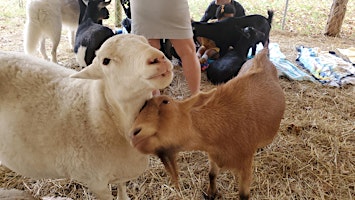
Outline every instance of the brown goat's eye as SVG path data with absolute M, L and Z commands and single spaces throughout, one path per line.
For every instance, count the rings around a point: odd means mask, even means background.
M 171 103 L 168 101 L 170 100 L 163 100 L 163 102 L 161 103 L 167 104 Z
M 110 63 L 111 59 L 107 58 L 104 58 L 102 64 L 104 65 L 108 65 Z

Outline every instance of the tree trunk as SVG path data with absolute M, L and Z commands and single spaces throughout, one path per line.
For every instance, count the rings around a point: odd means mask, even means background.
M 327 22 L 325 35 L 335 37 L 339 36 L 339 35 L 343 21 L 345 16 L 347 3 L 348 3 L 348 0 L 333 0 L 333 2 Z

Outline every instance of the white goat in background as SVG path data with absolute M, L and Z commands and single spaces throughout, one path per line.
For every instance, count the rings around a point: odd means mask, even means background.
M 70 44 L 72 49 L 74 49 L 74 45 L 75 33 L 77 29 L 79 23 L 79 19 L 80 11 L 78 0 L 28 0 L 26 7 L 26 21 L 24 33 L 24 47 L 25 53 L 34 55 L 39 44 L 40 46 L 39 50 L 44 59 L 49 60 L 49 59 L 46 53 L 45 38 L 47 37 L 52 41 L 51 60 L 53 62 L 57 62 L 57 48 L 59 44 L 61 36 L 62 28 L 62 24 L 68 28 L 68 35 Z

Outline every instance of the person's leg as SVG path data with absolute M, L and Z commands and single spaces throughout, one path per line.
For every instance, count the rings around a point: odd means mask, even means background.
M 149 44 L 153 47 L 157 49 L 158 49 L 162 48 L 160 46 L 160 39 L 148 39 Z
M 200 91 L 201 74 L 201 70 L 199 61 L 196 55 L 196 49 L 195 44 L 192 38 L 188 39 L 171 39 L 172 44 L 175 49 L 181 60 L 183 69 L 183 73 L 185 77 L 188 84 L 190 90 L 192 96 Z

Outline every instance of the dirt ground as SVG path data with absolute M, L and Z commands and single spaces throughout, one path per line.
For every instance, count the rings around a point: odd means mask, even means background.
M 254 161 L 253 179 L 251 195 L 251 199 L 354 199 L 355 193 L 355 86 L 349 85 L 339 88 L 333 88 L 309 82 L 292 81 L 280 77 L 280 83 L 285 93 L 287 106 L 278 135 L 272 144 L 256 154 Z M 180 189 L 174 188 L 160 161 L 156 157 L 151 157 L 150 168 L 137 179 L 128 183 L 128 194 L 133 199 L 201 199 L 202 191 L 206 191 L 208 184 L 207 178 L 208 164 L 206 154 L 199 152 L 185 152 L 179 157 L 180 179 Z M 15 188 L 27 191 L 38 198 L 46 196 L 65 196 L 75 199 L 95 199 L 86 187 L 70 180 L 34 180 L 23 177 L 9 170 L 5 166 L 0 166 L 0 188 Z M 354 37 L 332 38 L 321 36 L 307 36 L 286 32 L 272 30 L 270 41 L 278 43 L 286 58 L 296 65 L 295 60 L 297 56 L 296 47 L 300 45 L 311 47 L 317 47 L 325 51 L 354 46 L 355 42 Z M 23 20 L 19 20 L 10 27 L 0 25 L 0 51 L 23 51 Z M 227 171 L 219 175 L 217 187 L 221 195 L 220 199 L 236 199 L 238 195 L 237 182 L 232 174 Z M 176 66 L 174 82 L 163 92 L 179 99 L 187 98 L 188 94 L 185 82 L 181 72 L 181 67 Z M 61 65 L 77 69 L 74 53 L 70 50 L 67 38 L 63 35 L 58 51 L 58 60 Z M 215 87 L 208 82 L 203 72 L 202 83 L 202 90 L 208 90 Z

